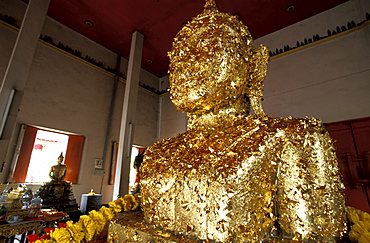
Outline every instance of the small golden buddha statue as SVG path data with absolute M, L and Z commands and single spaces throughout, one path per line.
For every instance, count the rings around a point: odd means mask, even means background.
M 63 181 L 66 175 L 67 167 L 65 164 L 62 164 L 64 159 L 63 155 L 63 151 L 57 159 L 57 162 L 58 164 L 51 167 L 49 174 L 49 176 L 52 180 L 53 181 Z
M 160 141 L 147 149 L 142 166 L 141 178 L 142 208 L 145 220 L 149 224 L 202 240 L 220 242 L 333 242 L 342 237 L 346 229 L 345 211 L 343 190 L 334 149 L 329 135 L 319 120 L 312 118 L 273 118 L 265 115 L 262 106 L 262 83 L 266 74 L 269 56 L 267 47 L 261 46 L 255 49 L 252 38 L 247 28 L 235 17 L 229 14 L 219 12 L 213 0 L 207 0 L 204 11 L 186 25 L 176 36 L 170 54 L 170 87 L 171 99 L 178 109 L 188 113 L 188 131 L 171 138 Z

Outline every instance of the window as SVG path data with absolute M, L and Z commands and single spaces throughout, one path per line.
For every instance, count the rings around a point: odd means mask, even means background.
M 67 167 L 67 171 L 65 180 L 73 183 L 77 183 L 78 175 L 84 140 L 84 136 L 73 135 L 60 132 L 56 132 L 48 130 L 25 125 L 23 126 L 24 132 L 23 138 L 18 158 L 15 167 L 12 181 L 18 183 L 37 183 L 50 181 L 49 172 L 51 166 L 57 164 L 57 159 L 60 154 L 63 153 L 64 159 L 64 163 Z
M 65 155 L 69 139 L 68 135 L 56 133 L 48 131 L 42 130 L 37 130 L 33 148 L 30 159 L 29 166 L 27 172 L 25 182 L 44 182 L 49 181 L 49 170 L 52 166 L 56 164 L 56 159 L 60 154 Z

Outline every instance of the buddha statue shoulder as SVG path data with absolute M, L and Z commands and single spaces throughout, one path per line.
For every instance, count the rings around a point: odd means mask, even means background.
M 313 118 L 274 118 L 266 115 L 262 107 L 262 91 L 263 81 L 266 75 L 269 56 L 267 47 L 263 46 L 254 49 L 253 40 L 246 26 L 234 16 L 217 11 L 214 1 L 207 0 L 204 11 L 186 25 L 176 36 L 170 54 L 170 87 L 171 99 L 178 109 L 188 113 L 188 130 L 174 137 L 158 142 L 147 149 L 141 169 L 141 178 L 142 208 L 145 220 L 149 224 L 202 240 L 221 242 L 300 241 L 305 242 L 334 242 L 342 237 L 346 230 L 346 222 L 343 189 L 332 140 L 319 119 Z
M 49 176 L 52 180 L 53 181 L 63 181 L 65 178 L 67 170 L 67 166 L 64 164 L 63 163 L 64 157 L 62 152 L 59 157 L 57 159 L 57 165 L 53 165 L 50 170 L 49 175 Z

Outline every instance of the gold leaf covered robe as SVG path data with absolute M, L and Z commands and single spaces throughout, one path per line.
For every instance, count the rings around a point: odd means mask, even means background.
M 170 139 L 166 139 L 151 146 L 146 153 L 143 164 L 141 185 L 144 215 L 146 223 L 192 237 L 219 242 L 258 242 L 262 239 L 313 242 L 334 242 L 344 234 L 346 228 L 343 190 L 334 149 L 330 137 L 319 120 L 312 118 L 301 119 L 295 118 L 274 118 L 266 117 L 262 119 L 247 116 L 236 118 L 232 124 L 214 126 L 203 130 L 191 129 Z

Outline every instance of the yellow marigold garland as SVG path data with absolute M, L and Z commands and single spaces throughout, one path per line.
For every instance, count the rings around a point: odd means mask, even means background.
M 57 228 L 51 232 L 50 235 L 51 238 L 53 242 L 64 243 L 70 243 L 71 241 L 71 235 L 69 231 L 65 228 Z
M 135 198 L 132 194 L 128 194 L 126 195 L 122 198 L 124 203 L 123 207 L 124 209 L 124 211 L 128 211 L 135 210 L 137 209 L 139 205 Z
M 115 213 L 121 212 L 122 211 L 122 207 L 119 205 L 114 201 L 108 203 L 109 208 L 113 209 Z
M 85 235 L 86 242 L 87 241 L 91 241 L 96 232 L 96 227 L 94 222 L 90 216 L 88 215 L 82 215 L 79 222 L 83 223 L 82 224 Z
M 81 222 L 77 222 L 75 223 L 72 221 L 67 221 L 66 224 L 66 229 L 69 230 L 69 231 L 71 235 L 72 240 L 73 238 L 73 242 L 81 242 L 84 238 L 85 236 Z
M 65 228 L 57 228 L 53 231 L 50 232 L 50 239 L 39 239 L 33 242 L 36 243 L 79 243 L 85 240 L 87 242 L 92 240 L 95 235 L 101 233 L 104 229 L 108 227 L 110 220 L 114 217 L 116 213 L 123 211 L 130 211 L 138 209 L 140 197 L 137 193 L 135 196 L 131 195 L 127 195 L 109 203 L 109 207 L 102 206 L 99 211 L 93 210 L 89 212 L 89 215 L 82 215 L 79 222 L 67 221 Z
M 89 215 L 91 219 L 94 223 L 93 223 L 96 228 L 95 230 L 96 234 L 98 234 L 102 232 L 106 225 L 107 221 L 103 214 L 102 213 L 95 210 L 93 210 L 89 212 Z
M 115 214 L 114 213 L 112 209 L 110 208 L 108 208 L 104 206 L 102 206 L 99 211 L 100 212 L 101 212 L 106 219 L 108 221 L 113 218 Z
M 347 216 L 351 223 L 352 223 L 351 228 L 349 235 L 351 241 L 354 242 L 365 243 L 369 243 L 370 241 L 370 215 L 367 213 L 352 207 L 347 207 Z

